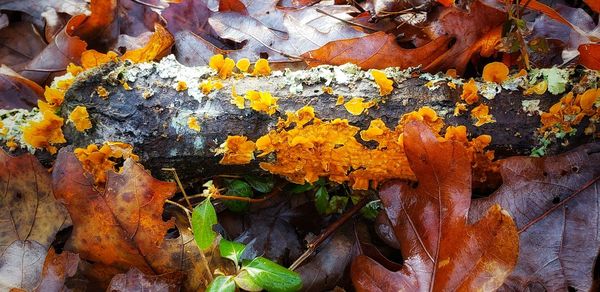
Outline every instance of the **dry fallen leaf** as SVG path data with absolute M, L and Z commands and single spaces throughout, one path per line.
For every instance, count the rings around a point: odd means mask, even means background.
M 36 287 L 36 291 L 42 292 L 51 291 L 64 291 L 68 288 L 65 285 L 66 279 L 75 275 L 80 261 L 78 255 L 65 251 L 58 255 L 52 247 L 46 256 L 40 284 Z
M 579 46 L 578 50 L 580 54 L 579 59 L 579 63 L 588 68 L 594 70 L 600 70 L 600 44 L 586 44 Z
M 450 140 L 440 141 L 426 125 L 414 121 L 405 127 L 404 138 L 404 148 L 410 165 L 419 181 L 415 186 L 405 182 L 390 182 L 382 188 L 379 195 L 398 239 L 405 259 L 403 268 L 398 271 L 390 271 L 367 256 L 357 256 L 352 265 L 352 281 L 358 291 L 473 291 L 479 290 L 490 291 L 500 286 L 516 264 L 518 249 L 518 237 L 516 228 L 510 215 L 497 204 L 489 208 L 482 219 L 472 224 L 467 221 L 471 199 L 471 158 L 463 144 Z
M 14 289 L 18 289 L 33 290 L 38 284 L 40 280 L 45 256 L 47 251 L 45 247 L 36 241 L 22 240 L 18 240 L 11 243 L 9 246 L 3 247 L 3 251 L 0 257 L 0 290 L 7 291 Z
M 4 65 L 0 65 L 0 109 L 8 109 L 19 108 L 30 109 L 37 106 L 37 101 L 43 98 L 44 89 L 36 83 L 25 78 Z
M 41 37 L 37 33 L 32 23 L 21 21 L 23 22 L 11 22 L 9 26 L 0 30 L 0 64 L 3 64 L 18 72 L 26 66 L 28 62 L 42 51 L 47 45 Z
M 181 281 L 181 275 L 167 274 L 157 276 L 153 275 L 147 275 L 135 268 L 131 268 L 126 274 L 121 274 L 115 275 L 111 281 L 107 291 L 139 291 L 156 292 L 170 291 L 174 292 L 181 290 L 177 283 Z
M 553 157 L 536 158 L 526 157 L 512 157 L 501 161 L 502 186 L 490 197 L 474 201 L 470 213 L 470 222 L 478 219 L 484 210 L 495 204 L 500 204 L 513 215 L 519 232 L 520 240 L 519 258 L 515 269 L 507 279 L 501 290 L 506 291 L 524 290 L 565 291 L 570 287 L 578 291 L 591 291 L 594 267 L 597 263 L 597 254 L 600 247 L 600 226 L 598 222 L 600 215 L 600 208 L 598 203 L 600 199 L 600 167 L 600 142 L 582 146 L 573 151 Z
M 162 182 L 151 177 L 141 166 L 130 159 L 126 160 L 120 173 L 108 171 L 106 187 L 102 190 L 95 186 L 93 178 L 85 173 L 79 161 L 68 148 L 63 148 L 58 155 L 52 175 L 55 195 L 68 209 L 74 224 L 73 232 L 68 244 L 69 249 L 79 253 L 81 258 L 123 269 L 135 267 L 146 273 L 158 273 L 171 272 L 168 268 L 156 264 L 148 259 L 160 251 L 164 237 L 168 229 L 173 226 L 173 221 L 164 222 L 161 216 L 165 200 L 173 195 L 176 189 L 174 183 Z

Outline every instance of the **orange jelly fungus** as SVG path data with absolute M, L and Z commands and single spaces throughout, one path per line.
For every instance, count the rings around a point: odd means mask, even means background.
M 556 132 L 563 131 L 568 133 L 573 131 L 573 126 L 577 125 L 582 121 L 585 116 L 589 117 L 589 125 L 585 128 L 584 133 L 589 135 L 595 133 L 596 129 L 596 123 L 600 122 L 600 89 L 589 89 L 575 97 L 572 91 L 559 100 L 557 103 L 550 107 L 549 112 L 545 112 L 541 113 L 541 121 L 542 125 L 539 130 L 542 133 L 546 131 Z
M 77 131 L 82 132 L 92 127 L 92 124 L 89 118 L 89 115 L 87 111 L 87 108 L 83 106 L 78 106 L 70 113 L 69 117 L 69 121 L 71 121 L 74 125 Z
M 240 72 L 247 72 L 249 68 L 250 64 L 250 63 L 249 59 L 245 58 L 241 58 L 243 59 L 238 60 L 236 64 L 236 66 Z
M 344 104 L 344 106 L 348 112 L 352 114 L 353 115 L 360 115 L 364 110 L 369 108 L 373 106 L 375 104 L 371 101 L 367 102 L 364 102 L 364 98 L 355 97 L 350 100 Z
M 387 78 L 386 74 L 383 71 L 379 70 L 371 70 L 370 72 L 375 81 L 379 88 L 380 95 L 383 96 L 388 95 L 392 92 L 393 88 L 393 81 Z
M 336 105 L 337 106 L 344 104 L 345 100 L 344 96 L 342 95 L 338 95 L 336 102 L 335 106 Z
M 216 152 L 218 154 L 222 154 L 224 155 L 220 162 L 222 164 L 227 165 L 246 164 L 250 162 L 254 157 L 254 153 L 256 146 L 254 142 L 248 141 L 247 137 L 243 136 L 228 136 L 227 139 Z
M 76 65 L 72 63 L 69 63 L 66 70 L 74 76 L 76 76 L 85 70 L 84 69 L 84 68 L 80 66 Z
M 477 120 L 475 124 L 473 124 L 477 127 L 481 126 L 488 123 L 494 123 L 495 121 L 493 118 L 493 116 L 489 114 L 489 108 L 486 104 L 481 104 L 471 110 L 471 117 Z
M 528 95 L 535 94 L 540 95 L 544 94 L 547 90 L 548 86 L 548 82 L 546 80 L 542 80 L 542 81 L 531 87 L 530 87 L 523 92 L 524 95 Z
M 446 75 L 452 78 L 457 78 L 458 74 L 457 75 L 457 70 L 455 69 L 449 69 L 446 71 Z
M 17 149 L 20 146 L 14 140 L 14 138 L 10 138 L 5 144 L 9 149 L 9 151 L 13 151 Z
M 63 90 L 46 86 L 45 88 L 44 95 L 45 98 L 47 103 L 52 106 L 59 106 L 63 103 L 65 91 Z
M 201 127 L 196 117 L 192 116 L 191 115 L 188 119 L 187 123 L 189 128 L 197 132 L 199 132 L 201 131 Z
M 223 88 L 223 84 L 221 82 L 217 81 L 207 80 L 203 80 L 199 86 L 203 94 L 207 95 L 208 94 L 214 90 L 218 90 L 222 88 Z
M 230 102 L 238 107 L 238 109 L 245 109 L 245 101 L 244 97 L 238 94 L 237 93 L 233 84 L 232 86 L 232 90 L 231 92 L 232 98 Z
M 508 77 L 509 73 L 509 69 L 504 63 L 500 62 L 492 62 L 485 65 L 483 70 L 482 77 L 484 81 L 490 82 L 494 82 L 498 84 L 502 84 Z
M 333 91 L 334 92 L 332 87 L 324 86 L 321 87 L 321 88 L 323 92 L 329 94 L 329 95 L 333 95 Z
M 43 148 L 52 154 L 56 153 L 57 149 L 54 145 L 64 143 L 66 142 L 61 128 L 64 122 L 64 119 L 55 114 L 55 109 L 43 101 L 38 101 L 38 107 L 42 115 L 42 120 L 38 121 L 30 121 L 22 130 L 24 142 L 35 148 Z
M 261 58 L 256 61 L 252 74 L 254 76 L 267 76 L 271 74 L 271 69 L 269 65 L 268 60 Z
M 257 139 L 255 145 L 249 144 L 239 153 L 246 159 L 240 160 L 247 164 L 251 156 L 250 151 L 254 145 L 260 153 L 258 157 L 274 154 L 275 160 L 260 163 L 261 168 L 272 173 L 286 177 L 290 181 L 298 184 L 313 183 L 321 177 L 327 177 L 332 181 L 340 183 L 349 182 L 353 189 L 367 189 L 373 187 L 386 180 L 396 178 L 411 179 L 415 178 L 403 150 L 402 134 L 405 123 L 417 120 L 425 123 L 438 133 L 443 126 L 443 120 L 430 108 L 423 108 L 402 117 L 398 125 L 392 129 L 388 128 L 382 120 L 378 119 L 372 121 L 367 129 L 363 130 L 350 124 L 346 119 L 335 119 L 331 121 L 323 121 L 315 117 L 314 109 L 308 105 L 296 111 L 287 113 L 287 119 L 279 121 L 276 129 Z M 374 148 L 366 146 L 362 143 L 372 141 L 378 145 Z M 485 139 L 476 146 L 470 146 L 474 151 L 484 145 Z M 237 137 L 239 145 L 247 142 L 245 137 Z M 449 137 L 457 136 L 456 131 L 450 131 Z M 466 129 L 463 143 L 471 145 L 466 138 Z M 225 154 L 233 155 L 228 150 Z
M 109 93 L 107 89 L 102 86 L 98 86 L 96 89 L 96 93 L 103 99 L 107 99 L 109 95 Z
M 266 113 L 266 114 L 271 115 L 277 111 L 278 107 L 277 102 L 277 98 L 272 96 L 269 92 L 264 91 L 260 91 L 248 90 L 245 95 L 245 99 L 250 100 L 250 106 L 253 110 Z
M 168 30 L 156 22 L 154 25 L 154 32 L 151 36 L 148 42 L 144 47 L 126 52 L 121 56 L 121 60 L 129 60 L 135 63 L 147 62 L 158 59 L 166 55 L 169 51 L 174 42 L 174 38 Z
M 92 49 L 93 50 L 87 50 L 82 53 L 81 58 L 81 63 L 84 69 L 94 68 L 109 62 L 118 60 L 118 56 L 114 51 L 109 51 L 105 54 Z
M 176 91 L 183 91 L 188 89 L 187 83 L 183 81 L 178 81 L 176 87 Z
M 463 84 L 463 91 L 461 95 L 461 99 L 465 101 L 468 105 L 470 105 L 478 101 L 479 99 L 478 92 L 478 88 L 476 84 L 474 79 L 470 79 L 467 83 Z
M 231 75 L 234 67 L 235 67 L 235 63 L 232 59 L 228 58 L 225 58 L 222 54 L 219 54 L 212 56 L 209 61 L 209 67 L 217 71 L 218 76 L 222 79 L 225 79 Z
M 133 147 L 129 144 L 118 142 L 105 142 L 100 148 L 95 144 L 91 144 L 84 148 L 75 148 L 74 153 L 82 165 L 85 170 L 93 175 L 96 184 L 101 184 L 106 182 L 107 175 L 107 171 L 111 170 L 116 171 L 115 167 L 119 159 L 127 160 L 126 159 L 130 158 L 136 161 L 140 158 L 133 153 Z

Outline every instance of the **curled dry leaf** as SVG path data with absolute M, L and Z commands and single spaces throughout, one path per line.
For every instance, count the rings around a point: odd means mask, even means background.
M 467 221 L 471 199 L 471 159 L 465 147 L 456 141 L 440 141 L 426 125 L 413 121 L 405 127 L 404 138 L 404 148 L 410 165 L 419 181 L 417 187 L 405 182 L 393 182 L 386 185 L 380 190 L 380 197 L 405 256 L 405 263 L 400 271 L 391 271 L 366 256 L 357 256 L 352 265 L 352 281 L 358 291 L 455 291 L 493 290 L 500 286 L 516 264 L 518 249 L 518 234 L 512 218 L 496 204 L 489 208 L 480 220 L 472 224 Z
M 0 109 L 9 109 L 18 108 L 31 109 L 37 105 L 37 101 L 43 98 L 44 89 L 36 83 L 25 78 L 4 65 L 0 65 Z
M 495 204 L 500 204 L 513 215 L 519 232 L 520 242 L 519 258 L 515 269 L 505 282 L 501 290 L 505 291 L 526 290 L 567 291 L 570 286 L 578 291 L 591 291 L 593 272 L 600 243 L 599 207 L 600 195 L 600 142 L 582 146 L 570 152 L 554 157 L 535 158 L 527 157 L 513 157 L 501 161 L 500 171 L 503 179 L 503 184 L 491 197 L 474 201 L 469 215 L 471 221 L 477 220 L 486 209 Z
M 164 222 L 161 216 L 165 200 L 173 195 L 176 189 L 175 184 L 156 180 L 145 171 L 142 166 L 129 159 L 125 161 L 121 173 L 108 170 L 106 186 L 103 190 L 95 186 L 93 178 L 85 173 L 78 159 L 68 148 L 62 148 L 54 167 L 52 178 L 56 198 L 64 203 L 70 214 L 74 224 L 74 229 L 67 247 L 80 254 L 81 258 L 123 269 L 135 267 L 146 273 L 163 273 L 173 271 L 170 267 L 152 262 L 150 258 L 160 252 L 164 237 L 168 229 L 173 226 L 173 221 Z

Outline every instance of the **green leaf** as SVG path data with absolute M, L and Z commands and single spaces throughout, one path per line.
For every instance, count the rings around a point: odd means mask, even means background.
M 339 213 L 341 213 L 344 209 L 347 204 L 348 200 L 348 196 L 332 196 L 327 207 L 326 214 Z
M 382 208 L 382 204 L 381 204 L 380 200 L 375 200 L 366 204 L 361 210 L 361 214 L 366 218 L 370 220 L 375 220 L 375 219 L 379 212 Z
M 195 207 L 192 213 L 192 231 L 194 235 L 194 239 L 201 250 L 205 250 L 206 248 L 210 247 L 217 236 L 217 233 L 212 229 L 215 224 L 217 224 L 217 219 L 216 212 L 209 198 L 206 198 L 202 203 Z
M 254 189 L 259 192 L 264 193 L 270 193 L 274 186 L 274 181 L 272 176 L 266 177 L 262 177 L 254 175 L 246 175 L 243 177 L 248 184 Z
M 325 186 L 320 186 L 317 190 L 315 194 L 315 206 L 317 210 L 320 214 L 324 214 L 327 210 L 327 207 L 329 203 L 329 195 L 327 190 Z
M 301 193 L 308 191 L 314 188 L 315 186 L 309 183 L 306 183 L 302 185 L 297 185 L 295 184 L 290 187 L 289 192 L 294 194 Z
M 263 257 L 258 257 L 253 260 L 243 267 L 243 270 L 247 271 L 252 280 L 260 286 L 269 291 L 279 292 L 292 291 L 296 291 L 302 288 L 302 282 L 299 274 L 277 264 Z
M 236 283 L 234 281 L 232 276 L 218 276 L 212 281 L 206 289 L 205 291 L 208 292 L 234 292 L 236 287 Z
M 227 192 L 224 194 L 228 196 L 247 197 L 252 197 L 253 193 L 252 189 L 249 184 L 241 180 L 226 180 L 227 186 Z M 224 203 L 231 211 L 237 212 L 241 212 L 246 211 L 249 206 L 248 202 L 229 200 L 225 200 Z
M 234 279 L 235 283 L 236 282 L 237 286 L 244 290 L 249 291 L 262 291 L 264 287 L 262 287 L 255 282 L 254 281 L 246 270 L 243 270 L 238 273 Z
M 224 240 L 226 239 L 221 239 L 219 243 L 219 251 L 221 256 L 229 259 L 235 262 L 236 266 L 237 266 L 240 260 L 240 258 L 244 251 L 246 247 L 244 244 L 232 241 Z

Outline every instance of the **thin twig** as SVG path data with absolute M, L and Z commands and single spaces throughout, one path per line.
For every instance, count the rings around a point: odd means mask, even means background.
M 319 8 L 317 8 L 316 11 L 320 13 L 324 14 L 335 19 L 347 24 L 359 27 L 375 32 L 379 31 L 378 30 L 374 28 L 357 23 L 350 21 L 346 20 L 336 16 L 324 11 Z
M 173 174 L 178 186 L 184 197 L 190 209 L 193 209 L 192 205 L 178 176 L 177 172 L 175 168 L 164 168 L 161 170 L 166 171 L 171 171 Z
M 336 221 L 332 224 L 327 227 L 325 231 L 321 233 L 318 237 L 314 239 L 309 243 L 307 245 L 307 249 L 289 268 L 290 270 L 294 270 L 315 252 L 319 245 L 335 232 L 335 231 L 350 219 L 359 211 L 369 202 L 369 196 L 365 196 L 355 205 L 349 210 L 345 213 Z

